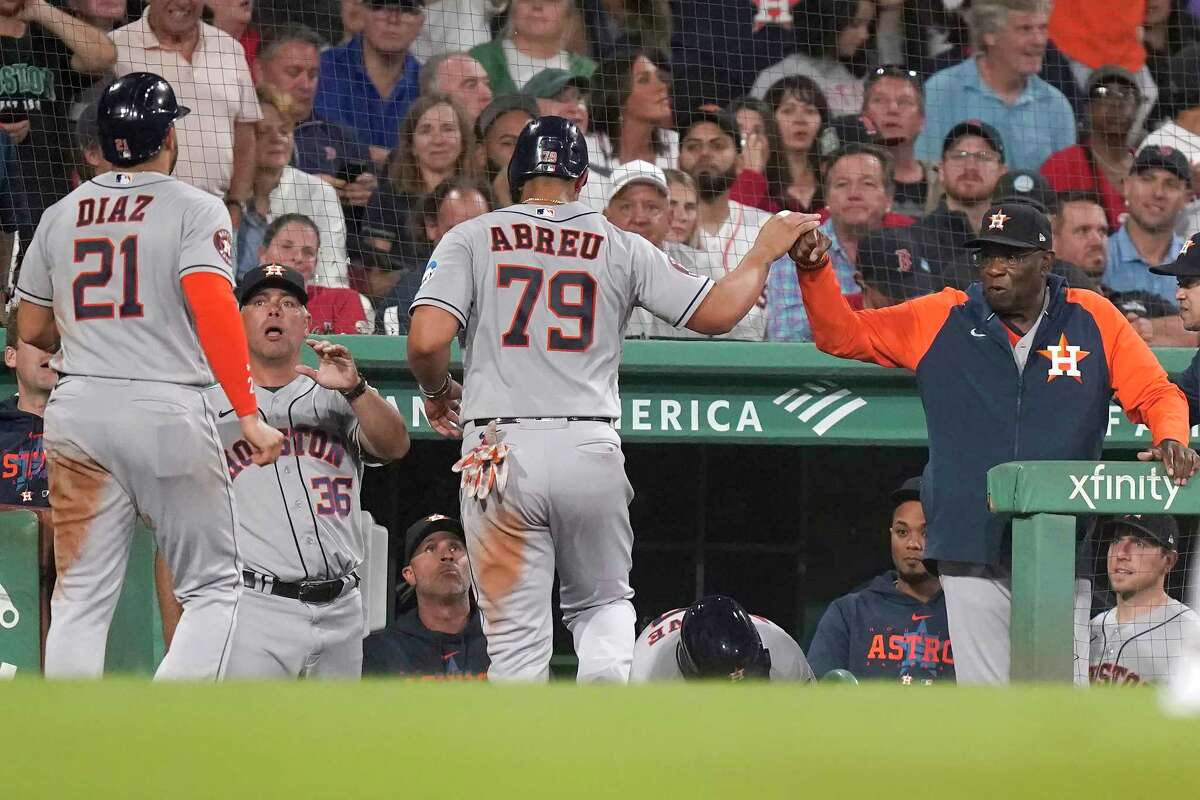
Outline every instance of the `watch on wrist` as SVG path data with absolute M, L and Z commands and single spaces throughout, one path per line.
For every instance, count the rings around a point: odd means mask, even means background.
M 365 377 L 360 375 L 358 382 L 350 390 L 340 391 L 346 401 L 353 402 L 365 393 L 369 387 Z

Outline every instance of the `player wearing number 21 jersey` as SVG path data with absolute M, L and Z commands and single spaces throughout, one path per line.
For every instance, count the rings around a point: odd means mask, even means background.
M 614 423 L 620 415 L 618 372 L 625 326 L 635 304 L 673 325 L 705 333 L 727 332 L 747 313 L 760 295 L 769 265 L 819 222 L 815 216 L 772 217 L 741 266 L 717 282 L 684 271 L 640 236 L 621 231 L 576 198 L 587 177 L 587 149 L 575 125 L 559 117 L 541 117 L 521 131 L 509 168 L 509 183 L 520 203 L 455 226 L 435 248 L 414 303 L 408 349 L 410 367 L 426 397 L 425 414 L 442 434 L 455 435 L 452 425 L 461 419 L 463 488 L 461 514 L 491 658 L 490 679 L 546 680 L 552 645 L 551 587 L 557 569 L 564 622 L 573 635 L 580 681 L 628 679 L 634 641 L 633 591 L 628 582 L 633 538 L 627 508 L 632 496 Z M 449 345 L 462 329 L 466 331 L 464 386 L 448 378 Z

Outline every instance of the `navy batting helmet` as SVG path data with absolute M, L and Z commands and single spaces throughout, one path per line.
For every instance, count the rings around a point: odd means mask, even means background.
M 147 72 L 134 72 L 116 79 L 101 94 L 96 111 L 100 145 L 105 158 L 114 165 L 131 166 L 147 161 L 160 152 L 173 122 L 189 113 L 190 109 L 178 105 L 173 89 L 161 76 Z
M 516 141 L 512 157 L 508 166 L 508 177 L 511 194 L 514 200 L 519 200 L 522 186 L 530 178 L 547 176 L 575 180 L 585 172 L 588 166 L 587 146 L 583 135 L 574 123 L 564 118 L 555 116 L 543 116 L 527 124 Z
M 686 679 L 711 678 L 724 678 L 736 681 L 748 678 L 769 678 L 771 663 L 769 652 L 764 646 L 751 617 L 737 601 L 721 594 L 703 598 L 688 608 L 681 622 L 680 638 L 676 650 L 677 665 Z

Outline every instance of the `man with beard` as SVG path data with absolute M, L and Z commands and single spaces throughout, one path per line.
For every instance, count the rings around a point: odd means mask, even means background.
M 1006 171 L 1006 151 L 1004 141 L 994 127 L 978 120 L 967 120 L 952 127 L 944 139 L 939 169 L 945 195 L 935 210 L 908 229 L 915 249 L 928 262 L 931 273 L 951 279 L 970 256 L 965 247 L 967 239 L 978 232 L 998 181 Z
M 724 113 L 703 111 L 694 114 L 688 127 L 681 132 L 679 164 L 681 170 L 692 177 L 696 184 L 699 204 L 699 220 L 697 228 L 697 249 L 708 252 L 717 257 L 726 273 L 731 272 L 751 249 L 761 227 L 771 215 L 756 208 L 730 200 L 729 192 L 735 177 L 741 170 L 741 139 L 735 122 Z
M 939 679 L 954 681 L 954 671 L 945 600 L 939 578 L 929 572 L 923 561 L 925 542 L 925 517 L 920 499 L 921 477 L 907 479 L 892 495 L 893 509 L 889 531 L 893 569 L 881 574 L 863 588 L 833 601 L 821 619 L 807 655 L 816 675 L 823 675 L 834 669 L 845 669 L 860 678 L 893 680 L 908 685 L 916 682 L 930 684 Z

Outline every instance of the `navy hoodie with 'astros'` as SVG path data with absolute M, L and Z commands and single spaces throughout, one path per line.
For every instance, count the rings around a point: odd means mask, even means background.
M 814 672 L 818 677 L 836 668 L 848 670 L 860 679 L 878 679 L 896 681 L 905 684 L 923 684 L 941 681 L 954 682 L 954 665 L 944 596 L 940 589 L 927 605 L 901 591 L 896 587 L 897 572 L 889 571 L 872 580 L 866 587 L 836 599 L 822 616 L 807 655 Z

